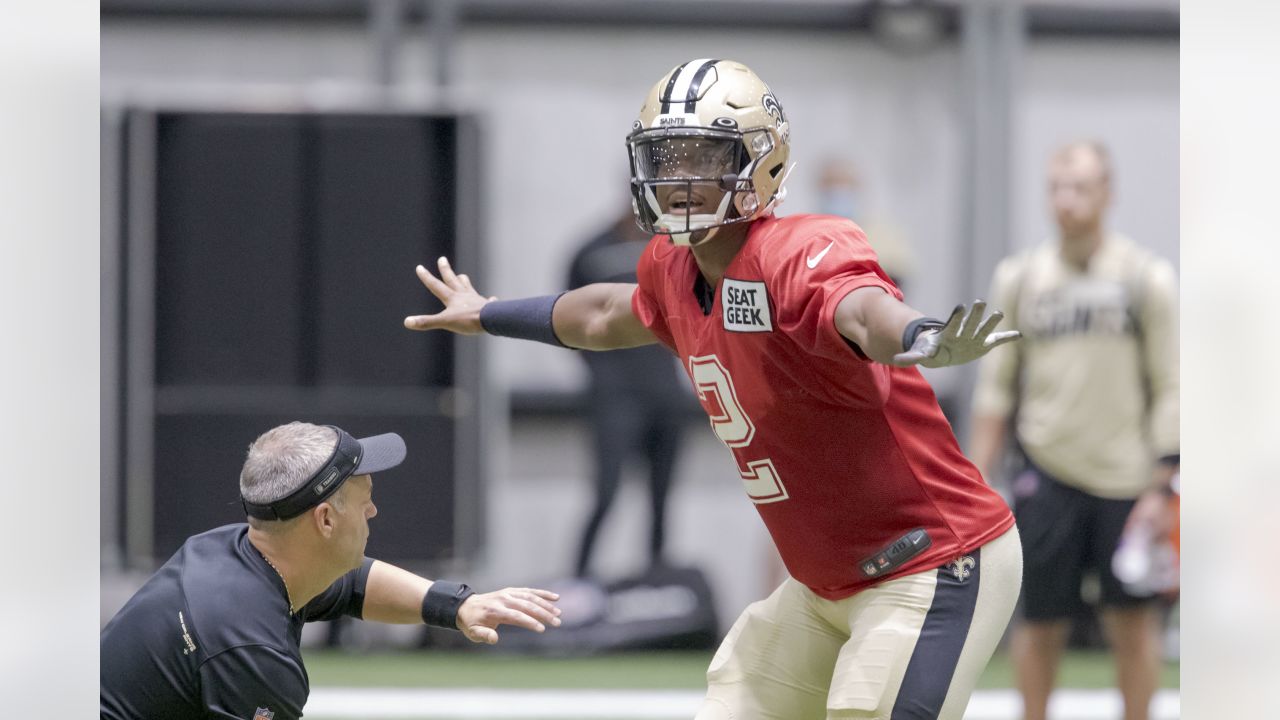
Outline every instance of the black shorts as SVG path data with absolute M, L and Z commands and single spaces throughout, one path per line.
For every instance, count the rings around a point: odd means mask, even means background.
M 1082 579 L 1087 573 L 1096 575 L 1100 582 L 1100 602 L 1102 606 L 1133 606 L 1152 601 L 1152 596 L 1129 594 L 1112 572 L 1111 561 L 1135 499 L 1103 499 L 1061 483 L 1034 466 L 1029 466 L 1014 482 L 1014 510 L 1023 546 L 1024 576 L 1022 587 L 1023 614 L 1029 620 L 1050 620 L 1074 617 L 1086 605 L 1081 594 Z

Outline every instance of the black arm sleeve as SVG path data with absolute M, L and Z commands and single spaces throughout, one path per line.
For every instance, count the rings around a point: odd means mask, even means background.
M 260 708 L 274 713 L 273 720 L 297 720 L 301 717 L 309 692 L 307 680 L 300 666 L 291 658 L 279 651 L 262 645 L 248 645 L 227 650 L 207 660 L 200 668 L 201 694 L 207 717 L 211 720 L 247 720 L 254 717 Z
M 305 606 L 300 614 L 305 622 L 332 620 L 344 615 L 361 619 L 368 576 L 374 560 L 366 557 L 360 567 L 343 576 Z

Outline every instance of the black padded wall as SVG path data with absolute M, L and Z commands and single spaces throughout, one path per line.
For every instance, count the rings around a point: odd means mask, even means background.
M 478 502 L 479 493 L 456 490 L 479 463 L 458 460 L 459 448 L 476 449 L 475 432 L 476 388 L 460 386 L 459 361 L 456 336 L 407 332 L 400 321 L 429 302 L 412 269 L 441 255 L 479 258 L 460 238 L 460 175 L 459 127 L 470 120 L 449 115 L 162 112 L 136 115 L 155 136 L 146 165 L 154 165 L 153 200 L 149 263 L 132 251 L 130 272 L 154 272 L 154 294 L 147 312 L 129 311 L 127 335 L 154 338 L 153 383 L 134 382 L 125 392 L 150 394 L 148 417 L 126 420 L 133 432 L 151 432 L 151 443 L 125 443 L 129 448 L 152 447 L 147 458 L 126 463 L 133 508 L 148 506 L 148 555 L 161 562 L 189 535 L 244 518 L 237 501 L 237 477 L 248 444 L 265 429 L 294 419 L 340 426 L 358 436 L 390 431 L 402 434 L 409 447 L 404 465 L 376 476 L 374 498 L 380 513 L 373 522 L 369 553 L 395 562 L 440 561 L 459 558 L 459 497 Z M 475 548 L 477 537 L 461 543 Z

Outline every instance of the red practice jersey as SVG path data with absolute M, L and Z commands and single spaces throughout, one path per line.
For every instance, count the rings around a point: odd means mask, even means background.
M 869 361 L 837 332 L 833 316 L 840 300 L 855 288 L 872 286 L 903 298 L 878 264 L 862 230 L 850 221 L 832 216 L 802 215 L 757 220 L 715 291 L 709 313 L 704 313 L 696 289 L 703 286 L 692 252 L 659 234 L 651 242 L 638 264 L 638 289 L 631 300 L 634 314 L 680 358 L 718 437 L 732 451 L 748 494 L 763 519 L 791 575 L 825 599 L 841 599 L 882 580 L 939 566 L 996 538 L 1014 524 L 1010 510 L 963 455 L 927 381 L 916 368 L 900 368 Z M 933 545 L 901 566 L 881 574 L 864 572 L 862 565 L 916 527 L 927 530 Z

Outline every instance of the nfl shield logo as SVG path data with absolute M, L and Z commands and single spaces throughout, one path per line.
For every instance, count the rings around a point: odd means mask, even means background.
M 275 713 L 266 708 L 257 708 L 253 717 L 252 720 L 272 720 Z

